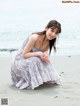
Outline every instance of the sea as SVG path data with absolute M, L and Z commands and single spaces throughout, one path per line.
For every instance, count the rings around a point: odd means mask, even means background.
M 62 1 L 60 0 L 0 0 L 0 56 L 11 56 L 15 55 L 17 51 L 25 40 L 29 36 L 34 32 L 43 31 L 49 21 L 54 19 L 61 23 L 62 32 L 60 33 L 58 38 L 57 39 L 56 45 L 57 49 L 56 54 L 53 50 L 50 56 L 55 55 L 69 55 L 67 56 L 76 55 L 80 55 L 80 5 L 79 1 L 78 3 L 72 2 L 74 3 L 68 2 L 62 3 Z

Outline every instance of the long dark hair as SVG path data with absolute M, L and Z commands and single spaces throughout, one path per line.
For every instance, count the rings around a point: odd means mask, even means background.
M 46 28 L 51 28 L 56 29 L 57 27 L 57 33 L 61 33 L 61 25 L 58 21 L 54 20 L 52 20 L 47 24 Z M 49 44 L 50 48 L 49 55 L 51 52 L 53 46 L 54 50 L 55 52 L 56 50 L 56 37 L 55 39 L 49 40 Z M 45 34 L 46 36 L 46 31 L 45 30 L 40 32 L 35 32 L 36 34 L 43 35 Z

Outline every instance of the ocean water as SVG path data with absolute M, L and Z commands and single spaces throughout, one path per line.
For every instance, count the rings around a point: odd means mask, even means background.
M 57 52 L 55 54 L 53 50 L 51 55 L 80 55 L 80 13 L 80 3 L 62 3 L 62 1 L 60 0 L 40 0 L 41 1 L 35 0 L 1 0 L 0 3 L 0 56 L 14 55 L 19 47 L 20 47 L 26 38 L 33 32 L 40 31 L 44 30 L 44 29 L 46 25 L 50 20 L 55 19 L 59 21 L 61 23 L 62 27 L 62 32 L 63 33 L 59 34 L 59 38 L 57 40 L 57 45 L 56 43 L 57 48 Z

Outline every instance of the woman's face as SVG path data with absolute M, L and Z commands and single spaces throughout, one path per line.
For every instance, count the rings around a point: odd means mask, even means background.
M 46 28 L 46 36 L 48 40 L 51 40 L 57 38 L 58 34 L 58 29 L 56 27 L 55 29 L 51 27 L 52 28 Z

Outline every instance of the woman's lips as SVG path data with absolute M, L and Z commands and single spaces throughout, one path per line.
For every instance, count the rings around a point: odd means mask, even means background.
M 50 39 L 53 39 L 54 37 L 49 36 Z

